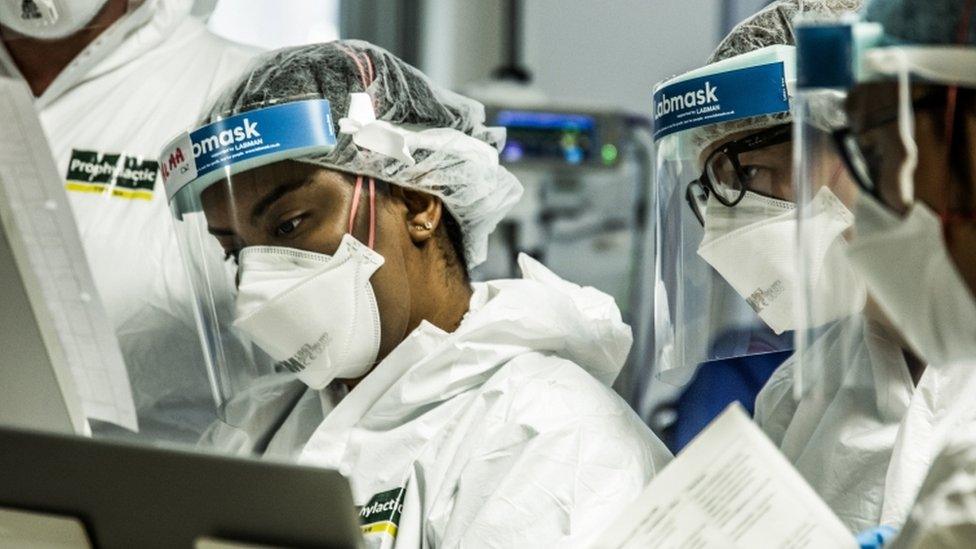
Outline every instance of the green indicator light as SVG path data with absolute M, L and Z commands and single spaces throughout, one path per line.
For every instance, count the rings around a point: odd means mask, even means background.
M 618 151 L 615 145 L 611 144 L 604 144 L 601 149 L 601 155 L 604 165 L 610 165 L 614 163 L 618 156 Z

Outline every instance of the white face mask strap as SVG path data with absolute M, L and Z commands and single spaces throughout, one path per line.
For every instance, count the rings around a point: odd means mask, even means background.
M 915 197 L 914 188 L 914 176 L 918 161 L 918 149 L 914 137 L 914 113 L 912 101 L 909 60 L 906 54 L 900 51 L 894 51 L 898 74 L 898 130 L 906 155 L 899 169 L 899 191 L 902 202 L 906 205 L 912 205 Z

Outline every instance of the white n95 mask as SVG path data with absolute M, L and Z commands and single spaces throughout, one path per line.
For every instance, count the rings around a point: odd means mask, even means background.
M 710 195 L 705 212 L 705 233 L 697 253 L 715 269 L 756 312 L 763 321 L 777 334 L 797 328 L 794 299 L 798 284 L 797 261 L 798 250 L 796 209 L 793 203 L 766 197 L 747 191 L 740 202 L 732 208 L 726 207 Z M 841 234 L 853 224 L 853 215 L 827 187 L 822 187 L 811 202 L 809 215 L 804 218 L 804 230 L 808 240 L 806 253 L 809 282 L 816 306 L 810 311 L 812 320 L 817 326 L 862 310 L 866 298 L 864 285 L 847 264 L 843 249 L 846 243 Z
M 67 37 L 79 31 L 91 22 L 108 0 L 0 0 L 0 24 L 26 36 L 46 40 L 53 40 Z
M 931 365 L 942 366 L 976 357 L 976 301 L 952 262 L 943 240 L 940 219 L 924 204 L 916 201 L 905 218 L 900 218 L 887 210 L 872 197 L 863 194 L 857 205 L 856 226 L 857 236 L 847 251 L 853 267 L 863 276 L 872 294 L 915 352 Z
M 240 278 L 234 325 L 273 359 L 279 367 L 289 370 L 313 389 L 322 389 L 336 378 L 356 378 L 366 374 L 375 362 L 380 344 L 380 317 L 370 278 L 384 263 L 383 257 L 347 233 L 333 256 L 284 247 L 262 246 L 245 248 L 239 256 Z

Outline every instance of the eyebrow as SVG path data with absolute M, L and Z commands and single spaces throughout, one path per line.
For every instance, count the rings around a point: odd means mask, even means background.
M 207 229 L 209 233 L 215 236 L 222 237 L 232 237 L 237 235 L 232 229 L 221 228 L 215 227 L 208 225 Z
M 252 223 L 256 222 L 258 218 L 262 215 L 277 201 L 288 194 L 297 190 L 312 182 L 312 178 L 308 177 L 300 180 L 287 181 L 278 185 L 269 192 L 254 205 L 251 211 L 250 216 Z M 208 225 L 207 229 L 209 233 L 215 236 L 233 237 L 237 235 L 235 231 L 231 229 L 219 227 L 215 227 Z
M 300 180 L 295 180 L 282 183 L 275 187 L 253 206 L 250 214 L 251 222 L 254 223 L 276 202 L 288 194 L 297 190 L 311 183 L 313 178 L 307 177 Z

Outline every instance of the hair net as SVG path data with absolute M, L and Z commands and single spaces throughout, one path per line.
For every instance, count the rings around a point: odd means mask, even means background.
M 735 26 L 714 51 L 707 62 L 712 63 L 772 45 L 795 45 L 795 39 L 793 23 L 796 16 L 802 14 L 813 14 L 833 17 L 846 12 L 856 12 L 862 4 L 862 0 L 778 0 Z
M 963 35 L 963 42 L 959 41 L 963 14 L 969 0 L 867 0 L 861 19 L 867 21 L 883 24 L 885 43 L 890 44 L 948 45 L 955 44 L 976 45 L 976 12 L 969 17 L 968 26 Z
M 709 64 L 774 45 L 795 45 L 794 22 L 795 17 L 801 14 L 808 14 L 832 17 L 845 13 L 858 11 L 863 0 L 778 0 L 735 26 L 719 44 L 707 61 Z M 766 128 L 792 121 L 792 116 L 789 112 L 746 118 L 730 122 L 703 127 L 693 138 L 693 145 L 699 152 L 710 145 L 736 133 Z M 842 121 L 823 121 L 824 126 L 842 125 Z
M 204 117 L 207 123 L 229 116 L 271 105 L 324 97 L 330 102 L 334 120 L 341 122 L 335 149 L 325 154 L 302 157 L 295 160 L 332 169 L 382 180 L 437 196 L 460 225 L 469 269 L 483 262 L 486 256 L 488 236 L 521 195 L 523 187 L 514 176 L 498 163 L 498 154 L 505 140 L 504 128 L 485 127 L 484 107 L 480 103 L 436 86 L 421 72 L 385 50 L 366 42 L 349 40 L 281 49 L 265 54 L 217 99 Z M 409 135 L 409 158 L 389 156 L 358 146 L 347 129 L 352 93 L 368 93 L 377 120 L 395 127 L 391 130 Z

